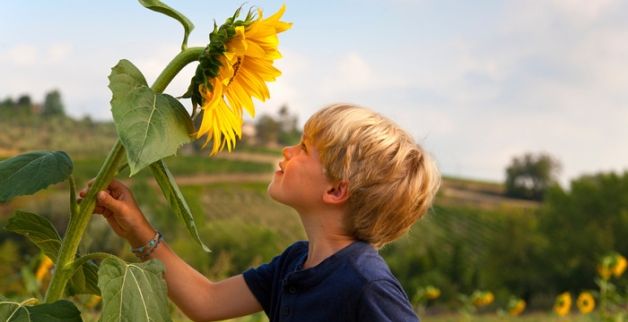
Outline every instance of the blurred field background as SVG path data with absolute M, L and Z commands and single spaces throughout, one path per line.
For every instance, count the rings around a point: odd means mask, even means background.
M 567 321 L 554 313 L 557 294 L 569 292 L 575 298 L 568 311 L 568 321 L 594 321 L 599 319 L 578 313 L 575 297 L 583 291 L 592 293 L 598 302 L 609 293 L 601 293 L 598 265 L 604 256 L 613 252 L 628 255 L 628 173 L 601 173 L 585 175 L 571 182 L 570 187 L 552 186 L 541 201 L 505 197 L 504 183 L 446 177 L 432 211 L 415 225 L 408 235 L 380 250 L 425 321 Z M 184 224 L 175 218 L 149 173 L 141 173 L 130 180 L 125 172 L 118 176 L 130 185 L 145 213 L 179 255 L 210 279 L 222 279 L 268 261 L 293 242 L 305 237 L 296 212 L 273 201 L 266 195 L 266 187 L 281 156 L 280 143 L 289 144 L 298 139 L 299 132 L 292 128 L 273 144 L 261 146 L 244 140 L 233 154 L 223 153 L 211 158 L 192 144 L 181 149 L 180 155 L 167 160 L 192 210 L 202 238 L 213 251 L 207 254 L 189 238 Z M 0 160 L 31 150 L 65 150 L 75 162 L 74 175 L 80 188 L 96 174 L 106 153 L 114 143 L 116 135 L 113 124 L 59 117 L 5 116 L 0 115 Z M 49 275 L 34 273 L 41 267 L 42 259 L 37 247 L 15 234 L 0 229 L 0 294 L 11 298 L 42 297 Z M 0 206 L 0 227 L 17 210 L 29 211 L 50 218 L 62 235 L 68 219 L 69 196 L 67 184 L 58 184 L 32 196 L 20 197 Z M 110 230 L 103 218 L 96 216 L 82 242 L 81 252 L 102 251 L 114 253 L 130 261 L 135 260 L 127 245 Z M 606 280 L 612 284 L 614 297 L 607 306 L 611 314 L 625 310 L 628 281 L 626 275 L 619 274 Z M 84 307 L 85 321 L 97 320 L 99 305 L 97 300 L 76 297 L 75 301 Z M 473 305 L 472 294 L 478 291 L 491 292 L 492 300 L 484 305 Z M 509 311 L 509 301 L 514 298 L 525 300 L 525 311 L 515 314 Z M 429 299 L 421 296 L 427 287 L 438 288 L 439 295 Z M 262 313 L 236 321 L 267 321 Z M 174 318 L 183 321 L 187 320 L 172 307 Z M 286 115 L 267 116 L 267 120 L 281 120 Z

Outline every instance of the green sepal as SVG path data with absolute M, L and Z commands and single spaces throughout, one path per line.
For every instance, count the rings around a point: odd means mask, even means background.
M 218 75 L 219 68 L 221 67 L 220 58 L 226 50 L 226 46 L 229 41 L 235 34 L 235 28 L 239 26 L 248 26 L 256 16 L 250 8 L 245 20 L 237 20 L 240 14 L 241 7 L 235 11 L 233 16 L 228 18 L 219 28 L 214 22 L 214 28 L 209 37 L 210 42 L 199 58 L 199 64 L 187 90 L 182 97 L 186 98 L 190 98 L 195 109 L 197 105 L 203 105 L 202 96 L 199 90 L 199 86 L 202 85 L 210 92 L 213 88 L 210 81 Z
M 58 183 L 64 181 L 72 173 L 73 167 L 72 159 L 63 151 L 36 151 L 22 154 L 6 160 L 0 161 L 0 203 L 4 203 L 16 196 L 32 194 L 47 187 L 52 184 Z
M 181 23 L 184 29 L 184 36 L 181 47 L 182 51 L 186 49 L 189 35 L 194 28 L 194 24 L 186 17 L 182 14 L 169 6 L 158 0 L 139 0 L 140 3 L 145 7 L 153 11 L 161 13 L 175 19 Z
M 163 194 L 169 203 L 171 208 L 177 215 L 180 219 L 184 221 L 190 234 L 202 248 L 205 252 L 210 252 L 210 250 L 201 240 L 191 211 L 172 174 L 163 160 L 160 160 L 150 165 L 153 175 L 161 189 Z

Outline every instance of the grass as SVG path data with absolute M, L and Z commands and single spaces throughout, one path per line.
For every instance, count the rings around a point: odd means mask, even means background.
M 275 165 L 265 162 L 243 160 L 232 160 L 221 158 L 210 158 L 206 156 L 178 156 L 167 158 L 165 161 L 170 171 L 176 176 L 208 175 L 217 174 L 250 174 L 269 173 L 273 171 Z M 74 160 L 74 165 L 73 175 L 79 180 L 84 180 L 95 177 L 104 159 L 102 158 L 83 158 Z M 137 173 L 135 177 L 140 178 L 148 178 L 152 177 L 150 170 L 146 168 Z M 125 168 L 118 177 L 124 178 L 129 176 L 129 170 Z

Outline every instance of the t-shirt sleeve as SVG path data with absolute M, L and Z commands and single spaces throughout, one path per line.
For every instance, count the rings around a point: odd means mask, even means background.
M 276 256 L 271 262 L 263 264 L 256 268 L 251 268 L 244 272 L 243 275 L 245 281 L 249 288 L 256 298 L 264 310 L 267 314 L 270 307 L 272 289 L 275 272 L 277 271 L 281 256 Z
M 272 303 L 273 293 L 279 282 L 285 274 L 287 267 L 285 267 L 307 250 L 307 244 L 303 242 L 296 242 L 290 246 L 281 254 L 273 258 L 269 263 L 263 264 L 256 268 L 249 269 L 243 273 L 243 277 L 249 288 L 256 298 L 266 313 L 270 315 L 270 310 Z
M 370 283 L 364 287 L 358 309 L 358 321 L 380 322 L 391 321 L 389 322 L 407 321 L 418 322 L 419 320 L 417 316 L 414 312 L 404 291 L 396 284 L 386 280 L 378 280 Z

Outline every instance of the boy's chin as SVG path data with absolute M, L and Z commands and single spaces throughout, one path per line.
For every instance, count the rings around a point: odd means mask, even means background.
M 273 187 L 274 181 L 271 181 L 268 186 L 267 189 L 267 193 L 271 198 L 272 199 L 276 201 L 280 202 L 277 198 L 276 194 Z

